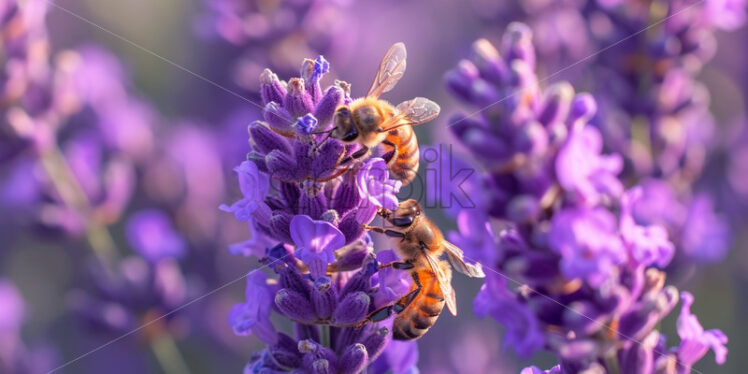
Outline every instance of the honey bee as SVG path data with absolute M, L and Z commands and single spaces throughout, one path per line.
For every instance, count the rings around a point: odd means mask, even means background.
M 340 163 L 345 164 L 354 159 L 358 159 L 370 154 L 370 149 L 380 144 L 384 145 L 384 157 L 393 176 L 406 185 L 414 179 L 419 165 L 419 152 L 417 139 L 412 127 L 432 120 L 438 116 L 441 108 L 435 103 L 425 98 L 419 97 L 403 102 L 394 108 L 389 102 L 379 99 L 380 95 L 393 89 L 404 73 L 406 66 L 406 50 L 403 43 L 396 43 L 388 51 L 380 64 L 374 80 L 365 97 L 356 99 L 348 105 L 342 105 L 337 108 L 333 117 L 333 127 L 329 130 L 330 136 L 346 143 L 358 143 L 363 147 Z
M 395 247 L 396 252 L 403 261 L 382 265 L 382 267 L 392 266 L 397 269 L 409 270 L 413 281 L 410 292 L 391 305 L 381 308 L 370 315 L 369 320 L 379 321 L 388 317 L 392 311 L 397 313 L 393 323 L 393 338 L 399 340 L 412 340 L 420 338 L 433 326 L 445 305 L 454 316 L 457 312 L 455 294 L 451 286 L 452 269 L 447 262 L 438 258 L 446 251 L 450 263 L 456 270 L 471 277 L 485 277 L 480 264 L 469 264 L 464 261 L 462 250 L 446 240 L 436 225 L 423 214 L 420 204 L 413 198 L 400 203 L 395 211 L 383 209 L 378 212 L 394 228 L 386 228 L 364 225 L 365 229 L 399 239 Z

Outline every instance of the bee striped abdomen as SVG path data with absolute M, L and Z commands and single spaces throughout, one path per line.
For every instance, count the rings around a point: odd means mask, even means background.
M 420 291 L 408 306 L 402 312 L 398 314 L 393 323 L 393 338 L 397 340 L 411 340 L 419 338 L 423 335 L 433 326 L 444 307 L 445 303 L 444 296 L 442 291 L 433 272 L 426 270 L 418 271 L 415 275 L 422 286 Z M 411 289 L 416 288 L 415 283 Z
M 388 163 L 390 171 L 396 179 L 400 180 L 405 186 L 415 178 L 419 165 L 419 161 L 420 157 L 418 143 L 414 130 L 411 126 L 404 126 L 392 131 L 387 135 L 386 140 L 397 146 L 397 152 Z M 391 151 L 393 147 L 385 144 L 385 152 Z

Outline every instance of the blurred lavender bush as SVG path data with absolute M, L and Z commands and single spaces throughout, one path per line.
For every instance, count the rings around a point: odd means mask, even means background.
M 628 185 L 641 184 L 645 197 L 634 209 L 636 221 L 643 224 L 656 223 L 665 226 L 679 249 L 674 264 L 683 267 L 696 263 L 715 263 L 724 259 L 730 244 L 730 233 L 722 215 L 714 212 L 713 197 L 694 188 L 701 176 L 705 165 L 720 143 L 718 129 L 709 110 L 710 94 L 698 77 L 703 66 L 715 55 L 717 30 L 736 30 L 745 23 L 746 1 L 691 1 L 671 0 L 646 2 L 589 0 L 585 1 L 549 0 L 503 3 L 475 0 L 474 6 L 488 23 L 500 27 L 513 20 L 525 20 L 536 34 L 539 68 L 551 77 L 565 76 L 592 92 L 598 104 L 597 114 L 589 121 L 601 130 L 605 149 L 621 154 L 625 161 L 622 177 Z
M 586 124 L 596 115 L 596 101 L 590 94 L 576 94 L 568 82 L 560 82 L 543 89 L 534 71 L 536 62 L 531 30 L 525 24 L 510 23 L 498 51 L 485 39 L 474 43 L 472 60 L 463 60 L 447 77 L 447 86 L 458 98 L 481 110 L 478 117 L 457 116 L 449 127 L 486 171 L 472 179 L 471 191 L 481 191 L 482 203 L 458 213 L 459 233 L 453 233 L 452 240 L 466 250 L 466 254 L 493 270 L 474 302 L 476 315 L 489 316 L 506 327 L 505 344 L 526 358 L 542 348 L 557 354 L 561 373 L 588 372 L 687 372 L 711 347 L 719 364 L 725 362 L 727 337 L 719 330 L 705 331 L 689 310 L 694 297 L 682 291 L 683 305 L 677 326 L 682 344 L 668 350 L 664 337 L 655 328 L 677 303 L 680 295 L 674 286 L 666 286 L 664 269 L 672 260 L 677 247 L 668 240 L 668 231 L 656 222 L 639 223 L 634 211 L 645 190 L 639 186 L 626 190 L 618 175 L 624 168 L 621 156 L 603 154 L 603 137 L 597 128 Z
M 199 34 L 209 39 L 218 39 L 229 43 L 242 52 L 233 62 L 232 80 L 241 87 L 256 92 L 260 86 L 256 78 L 266 67 L 284 76 L 296 73 L 297 62 L 307 57 L 322 54 L 337 61 L 343 61 L 354 48 L 358 30 L 346 15 L 346 10 L 350 10 L 350 0 L 304 0 L 282 1 L 247 0 L 205 0 L 205 13 L 196 20 L 196 28 Z

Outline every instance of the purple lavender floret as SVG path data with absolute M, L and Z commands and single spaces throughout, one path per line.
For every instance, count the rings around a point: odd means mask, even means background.
M 394 370 L 401 372 L 414 367 L 418 356 L 414 342 L 403 344 L 397 350 L 410 352 L 407 356 L 398 358 L 390 340 L 391 319 L 374 323 L 369 316 L 378 309 L 389 305 L 407 293 L 411 287 L 408 272 L 378 266 L 398 259 L 392 250 L 374 254 L 372 241 L 362 227 L 372 221 L 380 208 L 395 208 L 398 203 L 396 195 L 402 183 L 390 178 L 386 163 L 381 158 L 373 157 L 353 162 L 342 162 L 360 148 L 356 144 L 346 145 L 322 132 L 329 129 L 335 108 L 350 100 L 348 86 L 344 81 L 323 89 L 319 79 L 329 71 L 329 63 L 320 56 L 316 61 L 308 59 L 303 62 L 300 76 L 283 82 L 267 68 L 260 76 L 260 91 L 264 107 L 263 120 L 248 125 L 250 150 L 246 160 L 236 169 L 243 198 L 221 210 L 233 213 L 238 220 L 249 222 L 252 238 L 231 248 L 232 253 L 260 256 L 262 264 L 274 270 L 278 280 L 270 279 L 258 269 L 248 275 L 246 301 L 234 306 L 229 316 L 229 322 L 237 335 L 255 335 L 268 346 L 251 359 L 244 372 L 358 373 L 364 370 L 379 372 Z M 271 314 L 278 314 L 293 325 L 293 333 L 284 332 L 272 323 Z
M 535 64 L 530 28 L 513 22 L 502 40 L 500 52 L 485 40 L 475 42 L 473 59 L 461 61 L 446 77 L 447 86 L 457 98 L 481 110 L 475 117 L 458 117 L 450 129 L 484 171 L 479 178 L 473 178 L 471 188 L 489 197 L 486 203 L 464 208 L 457 215 L 460 233 L 450 233 L 450 239 L 465 250 L 466 258 L 480 261 L 487 269 L 492 269 L 474 302 L 476 315 L 491 317 L 506 328 L 504 345 L 526 358 L 543 348 L 557 355 L 560 366 L 549 371 L 566 373 L 615 371 L 653 373 L 656 365 L 664 364 L 666 350 L 657 344 L 661 335 L 655 328 L 678 302 L 679 294 L 676 288 L 665 283 L 667 276 L 663 270 L 671 263 L 677 250 L 684 251 L 682 240 L 676 247 L 663 221 L 644 219 L 642 208 L 658 209 L 645 204 L 647 186 L 625 189 L 618 175 L 623 169 L 622 158 L 615 154 L 605 154 L 600 131 L 589 123 L 598 107 L 590 94 L 576 94 L 570 84 L 562 81 L 544 89 L 533 72 Z M 717 352 L 718 362 L 724 362 L 724 335 L 717 331 L 703 332 L 698 323 L 693 323 L 679 335 L 690 335 L 694 341 L 694 353 L 689 352 L 690 344 L 683 348 L 685 356 L 678 365 L 690 366 L 710 348 Z M 685 313 L 691 301 L 684 295 Z M 527 368 L 526 373 L 543 372 L 536 368 Z M 486 98 L 495 98 L 492 107 Z

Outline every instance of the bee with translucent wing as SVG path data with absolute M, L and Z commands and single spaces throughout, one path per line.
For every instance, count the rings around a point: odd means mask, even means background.
M 333 127 L 329 130 L 330 136 L 346 143 L 359 143 L 363 148 L 340 162 L 343 166 L 354 160 L 364 158 L 370 154 L 372 148 L 382 144 L 384 148 L 384 157 L 393 176 L 406 185 L 414 179 L 419 165 L 419 152 L 417 139 L 412 127 L 432 120 L 438 116 L 441 107 L 426 98 L 418 97 L 404 102 L 394 107 L 388 102 L 378 98 L 384 93 L 393 89 L 404 73 L 406 66 L 406 50 L 403 43 L 396 43 L 388 50 L 379 66 L 376 76 L 366 96 L 355 100 L 348 105 L 341 105 L 336 109 L 333 119 Z
M 379 213 L 393 228 L 365 226 L 367 230 L 383 234 L 397 239 L 395 249 L 402 261 L 383 265 L 383 267 L 391 266 L 397 269 L 409 270 L 413 281 L 410 292 L 392 305 L 386 306 L 372 313 L 369 318 L 374 321 L 385 319 L 394 311 L 397 315 L 393 323 L 393 338 L 400 340 L 411 340 L 420 338 L 433 326 L 445 305 L 454 316 L 457 312 L 455 294 L 451 286 L 451 268 L 447 262 L 439 258 L 445 252 L 456 270 L 468 276 L 481 278 L 485 276 L 480 265 L 465 262 L 462 250 L 446 240 L 436 225 L 423 214 L 420 204 L 414 198 L 400 203 L 396 210 L 381 209 Z

